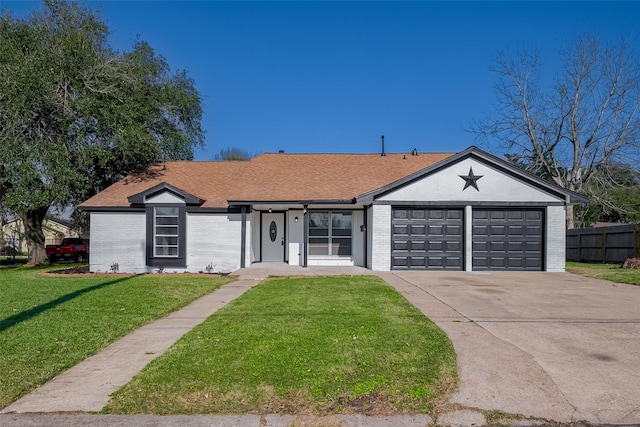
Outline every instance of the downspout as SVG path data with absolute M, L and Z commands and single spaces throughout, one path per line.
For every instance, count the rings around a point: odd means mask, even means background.
M 241 208 L 241 246 L 240 267 L 245 269 L 246 265 L 246 220 L 247 214 L 246 209 L 247 207 L 243 205 Z
M 364 208 L 362 233 L 364 233 L 363 240 L 363 248 L 364 254 L 363 252 L 364 267 L 367 268 L 368 264 L 367 254 L 368 252 L 368 223 L 367 225 L 368 217 L 368 213 L 369 207 L 365 206 Z
M 307 268 L 308 240 L 308 228 L 309 224 L 308 205 L 303 205 L 303 254 L 302 267 Z

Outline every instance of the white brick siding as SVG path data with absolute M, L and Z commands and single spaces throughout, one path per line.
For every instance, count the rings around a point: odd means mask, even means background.
M 117 263 L 120 272 L 141 273 L 153 271 L 152 267 L 146 267 L 146 212 L 134 212 L 130 213 L 118 212 L 92 212 L 90 219 L 90 271 L 95 272 L 110 272 L 112 264 Z
M 240 268 L 241 256 L 241 214 L 191 214 L 187 215 L 187 234 L 186 238 L 187 250 L 187 271 L 192 272 L 206 271 L 206 266 L 211 265 L 214 272 L 231 272 Z M 249 244 L 251 232 L 250 227 L 247 227 L 247 245 Z M 249 266 L 249 255 L 247 251 L 246 265 Z M 246 219 L 249 221 L 249 214 Z
M 566 206 L 547 206 L 546 225 L 547 239 L 546 252 L 546 271 L 553 272 L 565 272 L 566 250 Z
M 391 267 L 391 205 L 373 205 L 371 209 L 372 211 L 372 220 L 370 226 L 372 229 L 372 247 L 371 262 L 372 270 L 377 271 L 389 271 Z

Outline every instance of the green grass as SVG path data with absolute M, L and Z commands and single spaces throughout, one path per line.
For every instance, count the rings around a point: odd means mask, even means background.
M 347 412 L 372 413 L 429 412 L 456 384 L 455 355 L 451 342 L 443 332 L 392 288 L 377 277 L 342 276 L 334 277 L 271 279 L 260 284 L 216 313 L 180 340 L 165 354 L 152 362 L 128 384 L 116 392 L 103 412 L 110 413 L 196 414 L 213 413 L 332 413 Z
M 566 262 L 566 271 L 588 277 L 611 281 L 613 282 L 636 285 L 640 285 L 640 269 L 624 269 L 620 268 L 620 264 L 598 264 L 571 262 Z
M 198 297 L 208 293 L 230 280 L 226 278 L 186 275 L 153 275 L 135 276 L 113 275 L 53 276 L 42 274 L 56 266 L 43 268 L 30 268 L 22 267 L 0 270 L 0 408 L 4 407 L 61 372 L 100 350 L 110 343 L 152 320 L 176 310 Z
M 17 255 L 15 256 L 17 257 L 9 256 L 0 256 L 0 265 L 7 265 L 24 264 L 28 261 L 27 256 Z

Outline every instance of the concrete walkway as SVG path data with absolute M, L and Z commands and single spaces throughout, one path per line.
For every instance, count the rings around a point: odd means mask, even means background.
M 256 271 L 246 277 L 242 277 L 237 281 L 224 285 L 215 291 L 198 299 L 180 310 L 138 329 L 110 345 L 99 353 L 88 358 L 2 410 L 0 413 L 76 412 L 99 412 L 107 403 L 111 394 L 130 381 L 132 377 L 145 367 L 149 362 L 162 354 L 181 337 L 225 305 L 245 292 L 266 277 Z

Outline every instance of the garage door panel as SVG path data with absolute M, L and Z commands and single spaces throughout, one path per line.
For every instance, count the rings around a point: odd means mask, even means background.
M 449 236 L 462 236 L 462 228 L 463 227 L 459 226 L 447 225 L 449 226 L 445 226 L 446 235 Z
M 392 208 L 392 269 L 445 269 L 462 270 L 462 247 L 463 214 L 462 209 L 441 209 L 416 207 L 406 208 Z
M 517 236 L 517 237 L 526 235 L 525 231 L 525 227 L 524 227 L 520 225 L 510 225 L 512 226 L 508 226 L 508 235 L 511 236 Z
M 489 249 L 489 242 L 485 241 L 473 241 L 472 246 L 473 251 L 478 253 L 483 252 L 487 252 Z
M 396 236 L 400 235 L 404 236 L 408 236 L 408 225 L 393 225 L 392 229 L 393 231 L 393 235 Z
M 472 213 L 472 217 L 475 223 L 476 220 L 484 220 L 488 219 L 489 211 L 483 210 L 484 211 L 480 211 L 474 210 Z
M 453 253 L 451 252 L 458 253 L 462 253 L 462 242 L 450 241 L 446 242 L 445 243 L 445 251 L 448 253 Z
M 430 237 L 435 236 L 445 236 L 445 232 L 446 228 L 441 225 L 429 225 L 427 231 L 428 229 L 428 234 Z
M 431 241 L 425 242 L 425 250 L 427 250 L 430 252 L 434 253 L 439 252 L 443 252 L 445 249 L 445 242 L 441 241 L 433 240 L 429 240 Z
M 473 258 L 473 265 L 474 269 L 487 269 L 490 267 L 489 264 L 489 259 L 486 257 L 478 256 Z
M 456 218 L 457 217 L 451 213 L 455 212 L 453 211 L 442 209 L 427 209 L 425 210 L 419 209 L 416 211 L 421 211 L 425 212 L 424 218 L 431 220 L 444 220 L 452 218 Z
M 392 259 L 393 264 L 396 268 L 400 268 L 407 267 L 408 265 L 408 257 L 404 256 L 393 256 Z
M 427 244 L 424 240 L 412 240 L 410 244 L 410 249 L 412 252 L 417 251 L 424 251 L 428 248 L 426 248 Z
M 405 240 L 393 240 L 392 245 L 393 251 L 405 251 L 407 250 L 409 246 L 409 242 Z
M 473 225 L 472 230 L 474 236 L 487 236 L 490 234 L 489 231 L 489 227 L 485 225 Z
M 503 220 L 505 219 L 507 214 L 505 211 L 499 210 L 494 210 L 492 211 L 488 211 L 491 213 L 487 216 L 492 220 Z
M 412 236 L 425 236 L 427 231 L 427 229 L 425 225 L 411 225 L 409 228 L 411 237 Z
M 458 268 L 458 267 L 462 265 L 462 257 L 456 257 L 453 256 L 445 258 L 446 267 L 452 269 Z
M 412 219 L 424 219 L 426 214 L 424 210 L 414 209 L 413 209 L 409 211 L 410 213 L 408 216 Z
M 410 212 L 408 209 L 396 208 L 392 210 L 392 218 L 395 219 L 408 219 L 408 216 Z
M 508 250 L 511 252 L 523 252 L 525 249 L 525 242 L 520 241 L 514 242 L 515 241 L 512 241 L 508 242 Z
M 526 215 L 525 216 L 526 220 L 539 221 L 541 221 L 543 217 L 542 214 L 542 210 L 528 210 L 530 211 L 526 211 Z
M 533 253 L 541 253 L 542 247 L 542 246 L 541 242 L 526 242 L 526 252 Z
M 494 236 L 504 236 L 507 232 L 507 227 L 504 225 L 491 225 L 489 228 L 489 235 Z
M 507 242 L 502 241 L 499 241 L 495 242 L 490 242 L 489 246 L 489 250 L 493 253 L 500 252 L 506 252 L 507 250 Z
M 508 258 L 508 267 L 512 269 L 522 269 L 525 265 L 525 260 L 521 258 Z
M 485 208 L 481 209 L 473 209 L 472 240 L 472 264 L 474 270 L 542 270 L 543 232 L 543 209 L 524 208 L 506 209 Z
M 540 226 L 526 226 L 526 235 L 531 236 L 538 236 L 542 234 L 542 230 Z
M 423 268 L 425 265 L 426 261 L 424 257 L 411 257 L 410 260 L 410 266 L 415 268 L 416 267 Z
M 529 268 L 534 269 L 540 266 L 542 261 L 541 258 L 535 258 L 531 257 L 533 258 L 528 258 L 524 261 L 526 261 L 526 267 Z
M 446 210 L 446 218 L 449 219 L 457 219 L 462 221 L 463 217 L 463 211 L 460 209 L 456 210 Z

